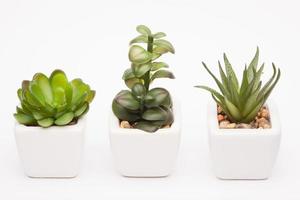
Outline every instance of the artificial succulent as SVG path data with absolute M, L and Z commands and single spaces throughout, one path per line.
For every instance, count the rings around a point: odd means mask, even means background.
M 61 70 L 54 70 L 49 78 L 45 75 L 41 73 L 36 73 L 31 81 L 25 79 L 22 83 L 22 87 L 17 92 L 20 101 L 20 105 L 17 110 L 14 116 L 19 123 L 29 126 L 34 126 L 49 127 L 54 125 L 63 126 L 76 123 L 78 119 L 88 112 L 90 103 L 91 103 L 95 95 L 95 91 L 90 89 L 89 85 L 85 84 L 81 79 L 75 79 L 69 82 L 65 73 Z
M 254 120 L 258 112 L 265 103 L 279 79 L 281 74 L 280 70 L 275 67 L 274 63 L 272 63 L 273 69 L 273 74 L 271 78 L 262 86 L 261 76 L 264 68 L 264 63 L 258 69 L 259 49 L 257 48 L 256 54 L 248 66 L 246 65 L 243 71 L 243 75 L 242 80 L 240 85 L 232 66 L 224 52 L 225 73 L 219 61 L 218 64 L 221 81 L 217 79 L 215 75 L 208 69 L 207 65 L 203 61 L 202 63 L 204 67 L 213 78 L 219 88 L 220 93 L 212 88 L 205 86 L 195 86 L 204 89 L 210 92 L 212 96 L 215 101 L 222 109 L 232 122 L 241 123 L 249 123 Z
M 166 63 L 157 61 L 157 60 L 161 55 L 169 52 L 174 54 L 175 52 L 171 43 L 162 38 L 166 36 L 164 32 L 152 33 L 149 28 L 143 25 L 139 25 L 136 29 L 140 34 L 130 42 L 129 59 L 131 62 L 131 67 L 124 72 L 123 79 L 129 90 L 123 90 L 118 93 L 114 99 L 112 105 L 112 109 L 114 113 L 120 120 L 129 122 L 132 126 L 134 128 L 140 129 L 149 132 L 154 132 L 162 127 L 173 123 L 172 100 L 170 94 L 166 89 L 157 87 L 157 88 L 150 89 L 150 85 L 156 78 L 169 78 L 174 79 L 174 75 L 169 71 L 164 69 L 169 67 Z M 139 45 L 136 43 L 142 43 L 146 44 L 146 49 Z

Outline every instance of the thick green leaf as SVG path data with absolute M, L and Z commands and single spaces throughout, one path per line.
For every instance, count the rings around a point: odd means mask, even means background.
M 228 97 L 230 96 L 228 91 L 227 90 L 222 84 L 215 76 L 208 68 L 204 62 L 202 62 L 202 63 L 204 67 L 213 78 L 215 81 L 220 90 L 224 96 L 228 96 Z
M 142 115 L 142 118 L 146 120 L 152 121 L 156 121 L 158 120 L 163 121 L 167 119 L 168 117 L 168 113 L 166 111 L 159 107 L 148 108 Z
M 80 117 L 86 110 L 87 108 L 88 110 L 89 104 L 88 103 L 84 103 L 83 106 L 82 106 L 78 109 L 76 110 L 74 114 L 76 118 L 77 117 Z
M 44 119 L 37 121 L 40 126 L 46 128 L 51 126 L 51 124 L 52 126 L 54 122 L 53 118 L 48 118 Z
M 148 107 L 155 107 L 161 105 L 166 101 L 169 96 L 170 96 L 168 91 L 166 89 L 162 88 L 154 88 L 149 91 L 148 92 L 145 97 L 145 105 Z
M 220 93 L 213 89 L 206 86 L 201 85 L 199 86 L 195 86 L 196 88 L 200 88 L 208 91 L 215 96 L 216 96 L 217 99 L 221 101 L 224 101 L 224 98 Z
M 143 64 L 149 62 L 152 58 L 152 57 L 151 53 L 150 53 L 140 46 L 136 45 L 134 45 L 130 47 L 129 54 L 129 60 L 134 63 L 139 64 Z
M 155 46 L 153 49 L 153 53 L 160 54 L 158 55 L 164 54 L 170 51 L 166 48 L 159 46 Z
M 138 25 L 140 26 L 137 26 L 136 30 L 143 35 L 150 36 L 151 35 L 151 31 L 150 30 L 147 26 L 143 25 Z
M 131 112 L 116 102 L 116 100 L 114 99 L 112 104 L 112 108 L 113 112 L 116 116 L 117 118 L 121 120 L 125 120 L 131 122 L 133 122 L 139 119 L 140 118 L 138 114 L 134 113 Z
M 96 91 L 92 90 L 91 89 L 87 96 L 86 101 L 89 103 L 91 103 L 93 100 L 96 94 Z
M 219 70 L 223 86 L 228 90 L 229 90 L 229 85 L 228 87 L 229 82 L 228 84 L 228 78 L 225 73 L 221 65 L 220 61 L 218 61 Z
M 136 43 L 147 43 L 148 41 L 148 37 L 145 35 L 142 35 L 138 36 L 132 40 L 130 41 L 130 45 Z
M 43 93 L 38 84 L 36 81 L 32 81 L 31 83 L 30 81 L 29 88 L 31 95 L 32 95 L 35 97 L 35 101 L 36 100 L 40 103 L 38 104 L 45 105 L 45 99 Z
M 254 57 L 249 65 L 248 69 L 247 70 L 247 74 L 248 82 L 251 82 L 254 76 L 254 72 L 256 71 L 258 63 L 259 55 L 259 49 L 258 46 Z
M 153 33 L 153 38 L 158 39 L 162 38 L 166 36 L 166 34 L 162 32 L 158 32 L 154 34 Z
M 123 80 L 127 80 L 130 79 L 135 78 L 135 76 L 133 72 L 132 68 L 129 68 L 125 70 L 122 78 Z
M 15 119 L 21 124 L 28 125 L 32 125 L 36 124 L 36 120 L 31 116 L 26 114 L 21 113 L 17 113 L 15 114 L 14 115 Z
M 72 102 L 73 105 L 77 105 L 84 101 L 88 94 L 90 90 L 90 87 L 86 84 L 80 79 L 75 79 L 71 81 L 72 91 L 73 91 Z
M 137 129 L 138 129 L 148 132 L 152 133 L 156 131 L 160 128 L 160 125 L 154 123 L 149 121 L 140 121 L 136 123 L 135 123 L 133 127 Z
M 144 63 L 146 64 L 137 65 L 133 65 L 132 68 L 134 73 L 137 78 L 139 78 L 146 74 L 149 70 L 150 72 L 151 67 L 151 63 Z
M 162 54 L 157 53 L 153 52 L 152 52 L 151 56 L 152 54 L 152 61 L 153 61 L 159 58 Z
M 22 90 L 20 87 L 17 91 L 17 94 L 20 101 L 22 102 L 23 98 Z
M 226 71 L 227 77 L 231 76 L 232 78 L 232 83 L 236 89 L 239 89 L 239 85 L 238 80 L 234 71 L 225 53 L 224 52 L 223 58 L 224 56 L 224 60 Z
M 144 97 L 146 93 L 146 89 L 143 84 L 139 83 L 136 83 L 132 88 L 132 92 L 134 96 L 141 98 Z
M 54 91 L 53 89 L 54 96 L 54 100 L 53 104 L 56 108 L 57 107 L 60 105 L 64 105 L 66 102 L 65 90 L 61 87 L 55 87 Z
M 40 107 L 41 105 L 41 103 L 31 94 L 29 90 L 25 90 L 24 93 L 24 97 L 27 102 L 31 105 L 36 107 Z
M 64 88 L 66 88 L 68 84 L 68 80 L 65 73 L 61 70 L 55 70 L 55 72 L 54 70 L 50 76 L 49 80 L 52 88 L 54 90 L 59 87 L 60 88 L 66 89 Z
M 151 81 L 155 80 L 157 78 L 167 78 L 174 79 L 175 77 L 172 72 L 165 70 L 158 70 L 160 71 L 156 71 L 151 77 Z
M 66 113 L 58 118 L 59 119 L 56 119 L 54 123 L 59 126 L 63 126 L 68 124 L 72 121 L 74 117 L 74 113 L 73 112 L 69 112 L 67 113 Z
M 132 110 L 136 110 L 140 108 L 140 104 L 134 97 L 130 91 L 126 90 L 123 90 L 117 94 L 115 98 L 115 101 L 122 106 L 127 109 Z
M 238 108 L 231 102 L 226 98 L 225 97 L 225 101 L 226 107 L 227 107 L 230 114 L 236 121 L 237 123 L 242 117 L 242 116 Z
M 166 49 L 170 52 L 174 54 L 175 52 L 175 50 L 173 46 L 169 41 L 163 39 L 159 39 L 154 41 L 154 45 L 158 46 L 159 47 L 165 48 Z
M 155 71 L 160 69 L 163 68 L 168 68 L 169 67 L 168 64 L 167 64 L 163 62 L 153 62 L 152 64 L 151 71 Z
M 41 73 L 38 73 L 34 75 L 33 80 L 36 81 L 42 92 L 46 102 L 51 105 L 53 100 L 53 95 L 51 86 L 49 80 L 47 76 Z
M 126 80 L 125 83 L 128 88 L 132 89 L 133 86 L 137 83 L 142 83 L 142 79 L 134 78 L 133 78 Z

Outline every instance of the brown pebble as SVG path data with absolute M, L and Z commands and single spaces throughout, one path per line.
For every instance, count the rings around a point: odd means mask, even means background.
M 261 117 L 268 119 L 269 119 L 269 113 L 267 109 L 263 109 L 261 113 Z
M 223 115 L 219 114 L 217 117 L 219 122 L 224 120 L 225 119 Z
M 121 121 L 120 126 L 122 128 L 132 128 L 132 127 L 128 121 Z
M 262 128 L 264 129 L 268 129 L 272 127 L 271 126 L 270 124 L 264 124 Z

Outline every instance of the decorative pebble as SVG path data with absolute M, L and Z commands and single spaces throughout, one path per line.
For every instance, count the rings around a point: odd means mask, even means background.
M 120 126 L 122 128 L 132 128 L 132 127 L 128 121 L 121 121 Z
M 247 129 L 251 129 L 253 127 L 252 124 L 240 123 L 241 124 L 237 124 L 236 127 L 237 128 Z
M 218 116 L 218 120 L 219 122 L 224 120 L 225 118 L 223 115 L 219 114 Z
M 223 128 L 227 128 L 227 126 L 231 123 L 229 121 L 225 120 L 220 122 L 219 127 L 225 129 Z
M 244 123 L 237 124 L 235 123 L 231 123 L 227 116 L 222 110 L 220 106 L 218 106 L 217 109 L 218 113 L 217 117 L 219 124 L 219 128 L 224 129 L 236 128 L 247 129 L 266 129 L 271 128 L 270 117 L 269 111 L 267 107 L 265 106 L 262 107 L 255 118 L 252 122 L 248 124 Z
M 228 124 L 226 128 L 229 129 L 237 128 L 236 127 L 236 123 L 231 123 L 229 124 Z

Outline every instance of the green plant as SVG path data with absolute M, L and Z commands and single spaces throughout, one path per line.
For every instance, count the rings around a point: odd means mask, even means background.
M 150 85 L 156 78 L 174 78 L 174 76 L 171 72 L 164 69 L 169 67 L 166 63 L 156 61 L 161 55 L 170 52 L 174 54 L 175 52 L 171 43 L 161 38 L 166 37 L 165 33 L 160 32 L 153 34 L 152 33 L 149 28 L 143 25 L 139 25 L 136 29 L 141 35 L 138 36 L 130 42 L 129 59 L 131 62 L 131 67 L 124 72 L 123 79 L 130 90 L 123 90 L 117 94 L 112 103 L 112 108 L 115 115 L 121 120 L 127 121 L 135 128 L 150 132 L 154 132 L 165 125 L 169 125 L 173 123 L 172 102 L 169 92 L 163 88 L 156 88 L 150 89 Z M 147 49 L 146 49 L 135 43 L 144 43 L 147 45 Z
M 258 64 L 259 54 L 259 49 L 257 48 L 256 54 L 249 65 L 244 68 L 242 80 L 241 85 L 239 83 L 235 73 L 225 53 L 224 54 L 224 59 L 226 75 L 219 61 L 218 63 L 221 80 L 220 82 L 216 77 L 208 68 L 204 62 L 202 62 L 204 67 L 213 78 L 219 88 L 221 93 L 213 89 L 206 86 L 195 86 L 204 89 L 210 92 L 213 98 L 216 102 L 222 109 L 232 122 L 243 123 L 249 123 L 254 120 L 258 112 L 265 103 L 279 79 L 281 74 L 280 69 L 276 69 L 274 63 L 272 63 L 273 69 L 273 74 L 271 78 L 262 86 L 261 76 L 264 68 L 264 64 L 262 64 L 260 68 L 257 68 Z
M 54 70 L 49 78 L 45 75 L 41 73 L 36 73 L 31 81 L 25 80 L 22 82 L 22 86 L 17 92 L 20 102 L 21 107 L 17 107 L 17 112 L 13 115 L 19 123 L 29 126 L 34 126 L 49 127 L 53 125 L 62 126 L 76 123 L 78 119 L 88 112 L 90 103 L 91 103 L 95 95 L 95 91 L 90 89 L 89 85 L 85 84 L 81 79 L 75 79 L 69 82 L 64 72 L 60 70 Z

